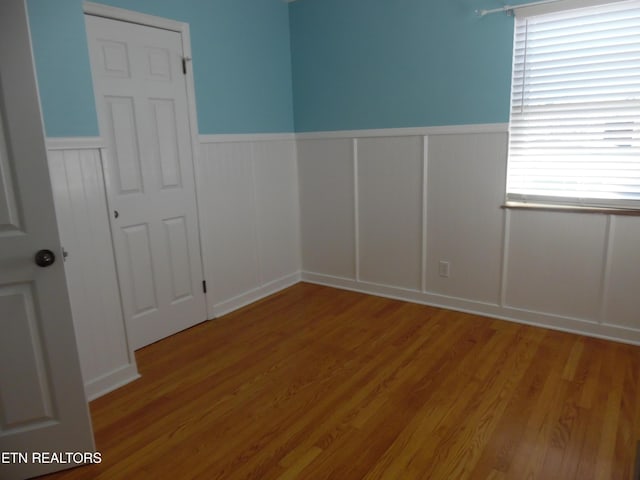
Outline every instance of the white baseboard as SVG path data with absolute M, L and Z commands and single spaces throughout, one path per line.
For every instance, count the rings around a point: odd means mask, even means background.
M 373 295 L 416 303 L 509 321 L 524 324 L 615 341 L 635 345 L 640 345 L 640 331 L 612 325 L 602 324 L 582 319 L 558 316 L 546 313 L 452 297 L 431 293 L 405 289 L 310 272 L 301 272 L 301 281 L 343 289 Z
M 296 272 L 291 274 L 267 283 L 259 287 L 222 302 L 212 305 L 213 317 L 216 318 L 232 312 L 258 300 L 273 294 L 297 283 L 300 282 L 301 276 L 300 272 Z
M 133 363 L 120 368 L 86 383 L 85 384 L 85 393 L 88 401 L 94 400 L 131 382 L 141 377 Z

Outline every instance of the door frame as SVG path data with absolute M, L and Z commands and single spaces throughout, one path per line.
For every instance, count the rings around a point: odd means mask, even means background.
M 195 85 L 193 74 L 190 35 L 190 28 L 188 23 L 120 8 L 87 1 L 83 1 L 83 15 L 89 15 L 172 31 L 181 34 L 182 53 L 187 65 L 185 77 L 190 136 L 191 140 L 191 159 L 193 166 L 197 222 L 199 249 L 203 279 L 207 282 L 208 291 L 204 292 L 207 320 L 213 319 L 213 312 L 208 297 L 211 285 L 204 276 L 208 270 L 204 253 L 204 240 L 202 234 L 202 210 L 200 206 L 204 204 L 201 193 L 205 188 L 200 183 L 202 176 L 199 159 L 200 155 L 200 147 L 196 105 Z M 100 135 L 104 142 L 104 132 L 100 131 Z

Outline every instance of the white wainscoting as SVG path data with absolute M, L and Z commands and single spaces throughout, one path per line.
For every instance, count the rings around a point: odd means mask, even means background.
M 295 138 L 292 134 L 201 136 L 201 154 L 198 159 L 198 197 L 203 259 L 208 286 L 207 303 L 212 318 L 222 315 L 298 282 L 301 276 L 298 179 Z M 66 268 L 80 358 L 87 397 L 93 399 L 139 377 L 133 353 L 128 345 L 116 273 L 101 160 L 103 144 L 100 138 L 57 138 L 48 140 L 49 160 L 57 214 L 64 248 L 69 252 Z
M 256 135 L 218 135 L 201 137 L 201 155 L 198 159 L 198 196 L 203 259 L 208 287 L 208 308 L 213 317 L 222 315 L 298 282 L 300 278 L 300 242 L 298 180 L 295 139 L 292 134 L 260 134 Z M 103 141 L 99 138 L 57 138 L 48 140 L 49 161 L 62 242 L 69 255 L 65 264 L 80 358 L 87 397 L 91 400 L 139 377 L 133 353 L 128 345 L 116 273 L 101 160 Z
M 54 139 L 47 142 L 50 171 L 57 217 L 63 247 L 68 253 L 65 263 L 65 267 L 82 372 L 87 398 L 92 400 L 139 377 L 133 353 L 128 345 L 116 273 L 101 160 L 102 142 L 98 139 L 83 138 L 79 139 Z
M 308 133 L 297 135 L 302 237 L 302 280 L 449 308 L 640 345 L 640 295 L 636 294 L 640 279 L 640 217 L 536 211 L 502 210 L 507 144 L 506 125 L 490 125 L 366 131 Z M 449 263 L 449 276 L 440 276 L 440 261 Z
M 201 145 L 198 186 L 199 209 L 205 273 L 209 288 L 208 307 L 215 317 L 222 315 L 300 281 L 300 242 L 298 180 L 295 139 L 292 134 L 256 135 L 204 135 L 200 137 Z
M 203 136 L 196 167 L 203 258 L 208 286 L 207 302 L 211 317 L 220 316 L 302 280 L 631 343 L 640 344 L 640 296 L 636 291 L 640 281 L 640 217 L 505 210 L 501 208 L 506 164 L 506 125 L 483 125 L 353 132 Z M 101 139 L 52 139 L 48 142 L 52 181 L 63 244 L 70 254 L 66 265 L 73 312 L 87 396 L 92 399 L 138 377 L 133 354 L 128 347 L 120 303 L 100 159 Z M 442 261 L 449 263 L 449 277 L 440 276 L 439 266 Z
M 396 286 L 401 288 L 418 291 L 421 287 L 422 225 L 422 215 L 423 141 L 422 137 L 402 136 L 381 138 L 364 138 L 355 140 L 356 178 L 357 217 L 358 247 L 357 269 L 358 279 L 365 282 Z
M 349 139 L 319 139 L 298 142 L 298 161 L 301 216 L 301 247 L 304 270 L 329 276 L 356 279 L 356 235 L 353 142 Z

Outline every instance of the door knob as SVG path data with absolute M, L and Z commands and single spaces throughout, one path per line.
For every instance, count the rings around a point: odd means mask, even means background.
M 52 265 L 55 261 L 55 255 L 52 251 L 45 249 L 38 251 L 35 255 L 35 262 L 38 266 L 42 267 L 46 267 Z

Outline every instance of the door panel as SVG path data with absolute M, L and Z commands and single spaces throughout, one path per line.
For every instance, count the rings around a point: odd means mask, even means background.
M 101 68 L 101 75 L 111 76 L 119 78 L 130 78 L 129 61 L 126 43 L 115 41 L 110 41 L 100 40 L 99 43 L 102 53 L 101 58 L 102 62 L 96 66 Z
M 81 375 L 58 234 L 36 85 L 24 0 L 4 0 L 0 5 L 0 85 L 0 452 L 24 452 L 30 460 L 30 452 L 93 451 L 94 447 L 90 421 Z M 25 478 L 75 466 L 71 464 L 48 464 L 32 463 L 0 463 L 0 479 L 9 480 Z M 49 249 L 59 259 L 47 267 L 36 266 L 34 256 L 41 249 Z
M 149 234 L 148 224 L 142 224 L 140 225 L 134 225 L 122 228 L 123 235 L 125 240 L 124 244 L 128 261 L 128 273 L 127 284 L 132 286 L 131 292 L 133 299 L 134 310 L 132 311 L 134 318 L 144 314 L 152 313 L 157 310 L 158 305 L 155 284 L 155 279 Z
M 0 396 L 2 403 L 0 432 L 7 433 L 18 427 L 33 427 L 43 421 L 52 419 L 52 402 L 42 349 L 42 335 L 39 325 L 41 321 L 37 314 L 31 283 L 18 284 L 0 287 L 0 311 L 4 313 L 1 322 L 1 329 L 3 333 L 0 337 Z
M 18 204 L 19 200 L 16 196 L 12 178 L 13 176 L 8 154 L 2 119 L 2 113 L 0 110 L 0 234 L 12 231 L 19 231 L 20 227 L 19 213 Z
M 105 98 L 106 105 L 108 110 L 108 123 L 109 129 L 108 133 L 113 139 L 114 153 L 113 157 L 119 194 L 138 193 L 143 192 L 141 166 L 138 142 L 138 135 L 136 123 L 133 97 L 110 97 Z
M 146 77 L 148 80 L 159 81 L 165 81 L 170 82 L 172 81 L 170 57 L 171 53 L 169 49 L 152 47 L 145 47 L 145 53 L 147 54 L 147 58 L 146 67 L 147 65 Z
M 186 221 L 184 217 L 176 217 L 178 218 L 167 219 L 163 221 L 166 235 L 166 243 L 169 254 L 169 265 L 171 270 L 170 277 L 172 280 L 172 299 L 171 303 L 188 299 L 193 296 L 193 285 L 191 280 L 193 276 L 190 270 L 188 238 L 188 233 L 186 227 Z
M 185 78 L 182 71 L 182 36 L 176 32 L 87 15 L 86 20 L 96 97 L 101 129 L 105 134 L 109 150 L 105 167 L 110 206 L 115 211 L 111 219 L 124 309 L 133 348 L 139 348 L 206 319 L 206 305 L 204 293 L 199 287 L 203 278 L 198 229 L 192 153 Z
M 169 188 L 182 188 L 180 164 L 179 147 L 177 140 L 177 131 L 175 109 L 173 99 L 150 99 L 151 113 L 150 123 L 153 129 L 153 137 L 154 157 L 158 162 L 157 167 L 161 174 L 160 188 L 164 189 Z

